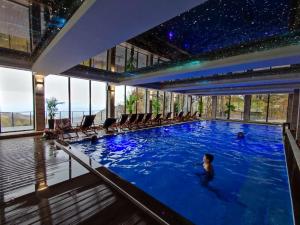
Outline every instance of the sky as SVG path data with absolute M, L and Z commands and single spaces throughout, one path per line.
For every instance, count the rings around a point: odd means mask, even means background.
M 33 111 L 33 102 L 32 79 L 32 73 L 33 72 L 0 67 L 0 112 L 18 112 Z M 45 98 L 48 99 L 54 97 L 64 103 L 58 106 L 59 111 L 68 111 L 69 98 L 68 97 L 68 78 L 66 77 L 54 75 L 50 75 L 45 78 Z M 89 111 L 89 81 L 87 80 L 71 78 L 71 95 L 72 111 Z M 91 99 L 92 105 L 92 111 L 98 111 L 103 110 L 106 106 L 106 83 L 100 82 L 92 81 L 91 87 L 92 87 Z

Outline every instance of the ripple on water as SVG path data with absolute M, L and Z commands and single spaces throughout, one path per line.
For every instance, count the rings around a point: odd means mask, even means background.
M 277 126 L 255 125 L 236 123 L 202 121 L 123 134 L 112 137 L 100 139 L 96 145 L 85 142 L 75 144 L 87 154 L 107 167 L 188 218 L 196 224 L 201 224 L 205 225 L 214 224 L 244 225 L 248 224 L 273 225 L 292 225 L 291 209 L 284 154 L 281 136 L 281 128 Z M 208 187 L 201 186 L 201 178 L 196 174 L 202 171 L 201 163 L 203 154 L 208 152 L 214 154 L 215 158 L 214 163 L 215 177 Z M 245 138 L 240 140 L 235 137 L 239 131 L 245 132 Z

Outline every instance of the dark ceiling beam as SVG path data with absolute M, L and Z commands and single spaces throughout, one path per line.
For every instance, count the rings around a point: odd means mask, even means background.
M 32 64 L 31 58 L 29 53 L 23 52 L 5 48 L 0 48 L 0 65 L 7 67 L 14 68 L 21 68 L 27 70 L 31 70 Z
M 130 85 L 136 85 L 149 83 L 164 82 L 168 81 L 210 77 L 215 74 L 223 74 L 232 73 L 240 71 L 244 71 L 266 67 L 273 67 L 300 63 L 300 45 L 291 45 L 289 46 L 281 47 L 274 49 L 235 56 L 209 61 L 186 61 L 185 63 L 175 64 L 169 64 L 160 69 L 135 73 L 131 73 L 123 82 L 123 84 Z
M 238 76 L 235 78 L 225 78 L 217 80 L 209 81 L 192 82 L 192 83 L 181 85 L 182 84 L 164 85 L 160 89 L 167 91 L 184 91 L 196 89 L 210 89 L 214 88 L 233 87 L 246 87 L 263 85 L 282 84 L 291 84 L 300 82 L 300 77 L 299 73 L 293 73 L 289 74 L 283 74 L 269 75 L 261 76 L 245 77 Z
M 122 75 L 119 73 L 93 68 L 81 65 L 78 65 L 60 74 L 62 75 L 76 78 L 92 80 L 97 81 L 107 82 L 118 83 L 120 82 L 120 79 Z
M 289 89 L 284 89 L 269 89 L 251 90 L 229 90 L 221 91 L 223 90 L 211 92 L 203 92 L 191 93 L 187 93 L 188 95 L 203 96 L 209 96 L 228 95 L 242 95 L 261 94 L 273 94 L 278 93 L 276 94 L 289 93 L 293 93 L 293 90 Z
M 181 93 L 193 95 L 207 95 L 224 94 L 228 93 L 229 94 L 233 93 L 235 94 L 256 93 L 267 92 L 271 93 L 276 91 L 277 93 L 281 91 L 287 92 L 291 92 L 295 89 L 299 88 L 300 86 L 300 82 L 298 83 L 288 84 L 284 84 L 264 85 L 259 85 L 251 87 L 238 87 L 234 88 L 230 87 L 223 88 L 207 89 L 197 89 L 179 92 Z

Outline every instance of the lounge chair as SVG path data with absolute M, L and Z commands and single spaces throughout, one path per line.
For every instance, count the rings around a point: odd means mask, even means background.
M 168 123 L 172 122 L 171 121 L 172 112 L 168 112 L 164 119 L 161 121 Z
M 107 133 L 111 131 L 112 132 L 117 131 L 114 129 L 109 130 L 109 128 L 113 128 L 116 123 L 117 122 L 115 118 L 107 118 L 104 122 L 102 126 L 100 126 L 100 128 L 105 130 L 106 132 Z M 115 127 L 116 129 L 116 126 Z
M 198 118 L 198 111 L 195 111 L 191 117 L 189 117 L 193 120 L 197 120 Z
M 185 121 L 189 120 L 191 116 L 191 112 L 187 112 L 185 116 L 183 117 L 183 121 Z
M 161 124 L 162 119 L 161 118 L 162 114 L 157 114 L 156 117 L 151 120 L 151 125 L 153 125 L 153 123 L 157 123 L 158 125 L 162 125 Z
M 78 134 L 78 129 L 73 127 L 72 128 L 71 120 L 68 118 L 64 118 L 62 119 L 55 119 L 54 126 L 55 131 L 58 136 L 62 135 L 61 136 L 63 140 L 64 139 L 70 138 L 79 137 Z M 75 134 L 75 136 L 69 135 L 73 133 Z M 68 137 L 65 137 L 65 135 L 68 135 Z
M 138 114 L 136 121 L 134 123 L 135 126 L 138 127 L 139 127 L 140 123 L 142 123 L 144 118 L 145 114 L 141 113 L 142 114 Z
M 183 119 L 183 111 L 182 111 L 173 119 L 177 121 L 182 121 Z
M 82 119 L 81 124 L 77 127 L 78 131 L 80 131 L 86 135 L 88 136 L 89 132 L 93 132 L 93 133 L 97 134 L 96 129 L 95 125 L 94 127 L 94 122 L 96 115 L 84 115 Z
M 152 117 L 152 113 L 147 113 L 142 123 L 143 123 L 144 126 L 148 126 L 146 125 L 149 124 L 151 121 Z
M 131 129 L 137 118 L 137 114 L 132 114 L 129 119 L 127 123 L 126 124 L 129 130 L 130 129 Z
M 128 114 L 122 114 L 120 120 L 117 125 L 117 128 L 118 126 L 121 131 L 123 128 L 123 126 L 125 126 L 129 116 Z

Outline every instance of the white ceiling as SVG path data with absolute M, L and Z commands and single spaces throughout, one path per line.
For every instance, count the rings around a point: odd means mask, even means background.
M 84 2 L 82 5 L 64 27 L 47 47 L 33 65 L 33 71 L 42 74 L 59 74 L 89 58 L 90 58 L 114 46 L 146 31 L 206 1 L 206 0 L 132 0 L 126 1 L 122 0 L 90 0 Z

